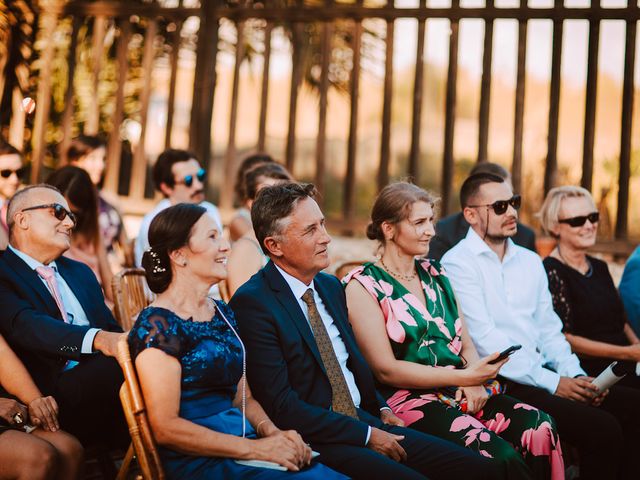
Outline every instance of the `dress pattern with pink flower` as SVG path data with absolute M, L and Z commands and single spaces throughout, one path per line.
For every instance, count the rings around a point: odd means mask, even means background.
M 482 455 L 503 463 L 508 479 L 564 479 L 564 467 L 559 440 L 554 420 L 547 414 L 509 396 L 500 394 L 490 396 L 483 409 L 474 415 L 464 413 L 451 398 L 451 393 L 444 389 L 416 390 L 401 389 L 381 384 L 380 389 L 392 410 L 408 426 L 470 448 Z M 459 316 L 454 293 L 444 270 L 437 261 L 416 259 L 416 267 L 424 294 L 424 303 L 382 268 L 372 263 L 367 263 L 351 271 L 342 281 L 345 285 L 352 280 L 358 281 L 377 301 L 383 313 L 387 333 L 395 358 L 438 368 L 463 368 L 465 363 L 461 355 L 462 322 Z

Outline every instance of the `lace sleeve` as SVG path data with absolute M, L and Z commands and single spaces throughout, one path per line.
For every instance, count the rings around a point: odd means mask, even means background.
M 561 277 L 556 268 L 550 266 L 547 270 L 547 274 L 549 282 L 549 288 L 553 301 L 554 309 L 562 321 L 563 323 L 563 331 L 570 333 L 573 329 L 572 315 L 571 306 L 568 299 L 567 289 L 564 281 Z
M 179 324 L 170 312 L 162 309 L 151 308 L 143 310 L 137 320 L 129 335 L 129 342 L 132 358 L 134 361 L 138 354 L 147 348 L 157 348 L 170 355 L 179 359 L 183 352 L 181 337 L 178 331 Z

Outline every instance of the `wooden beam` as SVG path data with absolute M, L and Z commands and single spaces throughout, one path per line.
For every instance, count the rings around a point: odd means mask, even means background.
M 71 140 L 74 109 L 74 77 L 76 65 L 76 54 L 78 41 L 79 29 L 83 22 L 83 18 L 74 17 L 72 23 L 72 28 L 69 49 L 67 57 L 67 82 L 64 103 L 65 107 L 62 119 L 62 140 L 58 147 L 58 156 L 60 160 L 60 166 L 67 164 L 67 153 Z
M 390 151 L 391 137 L 391 124 L 392 110 L 393 88 L 393 60 L 394 38 L 394 20 L 387 20 L 385 46 L 386 44 L 384 88 L 382 119 L 381 146 L 380 162 L 378 170 L 377 185 L 378 191 L 385 187 L 389 182 Z M 388 1 L 393 5 L 393 0 Z
M 92 67 L 91 71 L 92 79 L 92 93 L 88 110 L 88 116 L 84 128 L 85 135 L 97 135 L 99 131 L 100 107 L 98 92 L 98 88 L 100 80 L 100 73 L 102 69 L 102 62 L 104 54 L 104 43 L 108 20 L 104 15 L 99 15 L 94 20 L 92 42 Z
M 544 195 L 557 184 L 557 150 L 559 119 L 560 90 L 561 84 L 561 66 L 563 35 L 563 20 L 553 20 L 552 60 L 550 94 L 550 101 L 548 125 L 548 138 L 546 167 L 544 181 Z M 563 0 L 555 0 L 556 6 L 561 6 Z
M 181 37 L 182 21 L 178 20 L 175 24 L 175 30 L 170 37 L 172 42 L 170 56 L 170 66 L 171 72 L 169 84 L 169 92 L 167 108 L 167 119 L 165 131 L 165 149 L 170 148 L 172 144 L 173 119 L 174 115 L 177 78 L 179 66 L 179 58 L 182 38 Z
M 599 47 L 600 23 L 598 20 L 590 20 L 589 25 L 588 56 L 587 63 L 587 73 L 585 103 L 584 135 L 583 140 L 583 159 L 581 185 L 588 190 L 592 189 L 594 162 L 595 121 L 597 97 L 598 57 Z M 592 0 L 592 6 L 596 8 L 600 7 L 600 0 Z
M 528 23 L 525 19 L 518 22 L 518 42 L 517 73 L 515 99 L 514 130 L 513 157 L 511 172 L 514 191 L 519 193 L 522 192 L 522 169 L 523 161 L 522 154 L 523 132 L 523 126 L 525 99 L 526 67 L 527 37 Z M 525 4 L 527 0 L 520 0 L 520 5 Z
M 295 23 L 292 28 L 292 66 L 288 118 L 288 129 L 286 143 L 285 159 L 287 169 L 294 175 L 294 166 L 296 151 L 296 130 L 297 110 L 299 90 L 302 80 L 303 71 L 302 58 L 302 52 L 304 39 L 303 34 L 303 30 L 304 26 L 300 23 Z
M 493 29 L 494 23 L 492 19 L 485 20 L 485 28 L 483 46 L 483 67 L 481 81 L 481 87 L 479 111 L 478 150 L 478 154 L 477 163 L 488 161 L 488 146 L 490 106 L 492 69 L 493 33 Z M 494 0 L 486 0 L 487 8 L 493 8 L 494 4 Z
M 265 151 L 266 137 L 266 128 L 268 104 L 269 84 L 270 63 L 271 51 L 271 39 L 273 27 L 273 23 L 267 22 L 264 32 L 263 70 L 262 75 L 261 91 L 260 110 L 258 134 L 258 140 L 257 149 L 262 152 Z
M 316 140 L 316 161 L 315 184 L 320 194 L 320 197 L 324 204 L 325 183 L 324 179 L 326 166 L 326 125 L 328 106 L 329 76 L 329 71 L 332 52 L 332 46 L 331 41 L 333 34 L 333 24 L 326 22 L 322 24 L 321 45 L 321 66 L 319 88 L 318 132 Z M 327 2 L 330 6 L 331 1 Z
M 420 19 L 418 23 L 417 42 L 414 81 L 412 112 L 411 143 L 408 166 L 408 175 L 416 184 L 419 180 L 419 170 L 420 150 L 422 110 L 424 83 L 424 57 L 425 35 L 426 20 Z M 422 6 L 426 4 L 426 0 L 420 0 Z

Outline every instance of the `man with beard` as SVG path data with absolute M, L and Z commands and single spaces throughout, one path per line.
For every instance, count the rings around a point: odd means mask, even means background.
M 218 228 L 222 231 L 222 221 L 217 207 L 208 202 L 204 201 L 204 184 L 206 177 L 206 171 L 202 167 L 193 153 L 184 150 L 172 149 L 167 149 L 159 156 L 153 169 L 153 178 L 156 189 L 162 193 L 165 198 L 158 203 L 154 209 L 143 218 L 135 246 L 135 263 L 140 266 L 144 251 L 149 247 L 148 240 L 148 230 L 152 220 L 161 211 L 173 205 L 180 203 L 189 203 L 198 204 L 205 207 L 218 224 Z
M 0 137 L 0 250 L 6 249 L 8 242 L 8 228 L 6 216 L 7 210 L 7 205 L 10 198 L 15 194 L 19 187 L 21 182 L 20 178 L 24 170 L 22 157 L 19 151 L 5 140 Z
M 635 478 L 638 470 L 637 452 L 640 447 L 640 421 L 636 411 L 640 396 L 634 389 L 614 385 L 609 392 L 599 392 L 586 375 L 562 332 L 562 322 L 554 311 L 546 274 L 541 259 L 534 253 L 515 244 L 510 238 L 516 233 L 520 196 L 513 194 L 511 186 L 500 177 L 484 173 L 470 176 L 462 185 L 460 199 L 464 215 L 470 227 L 465 239 L 445 254 L 442 260 L 455 291 L 470 333 L 480 355 L 504 350 L 513 345 L 522 345 L 500 372 L 509 394 L 552 415 L 556 422 L 561 438 L 579 449 L 580 479 L 617 478 Z

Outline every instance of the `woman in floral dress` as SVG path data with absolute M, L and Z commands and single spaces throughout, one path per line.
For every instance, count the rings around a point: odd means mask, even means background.
M 385 187 L 376 199 L 372 212 L 372 221 L 367 230 L 367 237 L 380 241 L 382 254 L 379 261 L 358 267 L 347 275 L 344 280 L 351 324 L 360 347 L 381 385 L 381 389 L 394 413 L 408 426 L 466 446 L 503 464 L 508 478 L 564 478 L 564 465 L 554 420 L 547 414 L 502 393 L 499 383 L 494 380 L 505 361 L 495 362 L 498 352 L 480 360 L 459 312 L 454 293 L 443 269 L 437 261 L 415 258 L 427 255 L 430 238 L 434 235 L 433 220 L 434 197 L 415 185 L 399 182 Z

